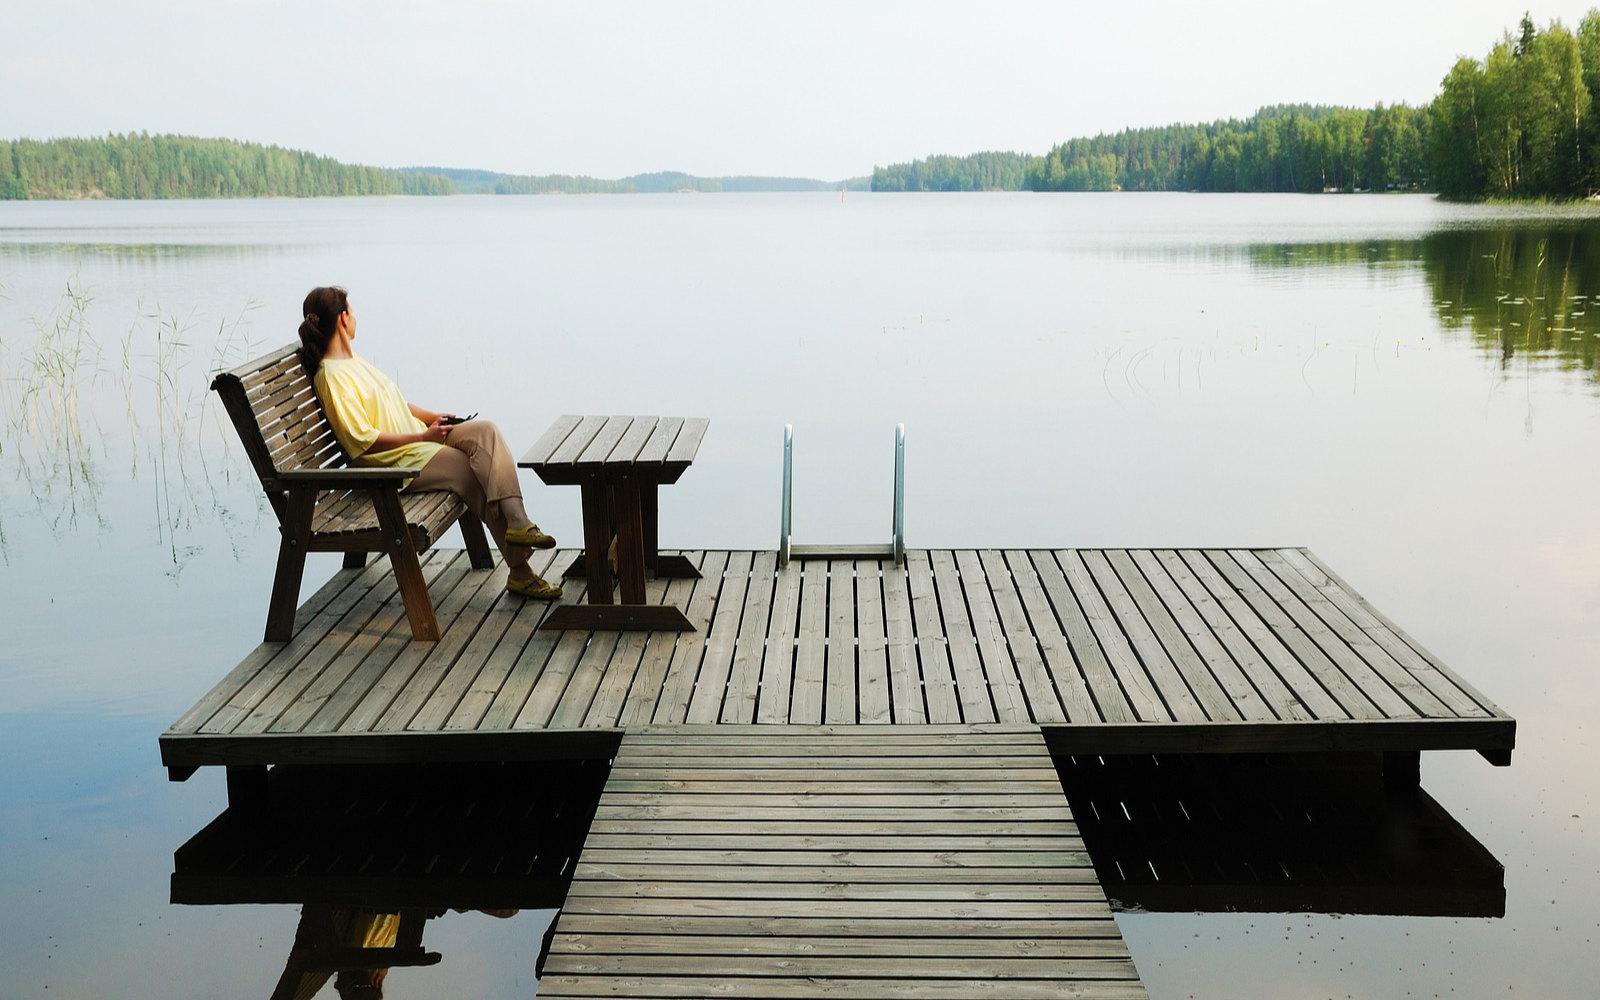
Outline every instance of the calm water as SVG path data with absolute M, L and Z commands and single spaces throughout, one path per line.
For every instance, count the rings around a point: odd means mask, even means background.
M 894 423 L 908 425 L 907 541 L 916 546 L 1306 544 L 1408 631 L 1520 720 L 1514 766 L 1496 770 L 1472 754 L 1424 755 L 1423 785 L 1507 866 L 1504 919 L 1126 913 L 1118 918 L 1153 997 L 1590 996 L 1600 972 L 1600 849 L 1596 719 L 1600 717 L 1599 463 L 1600 215 L 1587 209 L 1464 209 L 1417 197 L 804 195 L 0 205 L 0 601 L 9 613 L 0 663 L 1 964 L 5 997 L 266 997 L 283 968 L 298 918 L 294 906 L 169 906 L 171 852 L 224 805 L 219 773 L 169 786 L 157 764 L 157 735 L 252 647 L 261 629 L 276 545 L 274 521 L 205 386 L 216 368 L 289 341 L 307 287 L 344 283 L 361 318 L 360 349 L 425 405 L 485 413 L 525 445 L 559 412 L 655 412 L 710 416 L 713 428 L 692 471 L 662 497 L 666 546 L 775 546 L 783 424 L 796 425 L 796 541 L 887 541 Z M 389 996 L 529 996 L 545 912 L 505 919 L 454 913 L 429 924 L 426 943 L 444 963 L 390 976 Z M 577 493 L 528 483 L 530 508 L 569 544 L 580 536 Z M 323 560 L 307 570 L 310 587 L 334 568 Z

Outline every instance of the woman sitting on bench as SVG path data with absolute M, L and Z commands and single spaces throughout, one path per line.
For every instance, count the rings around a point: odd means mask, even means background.
M 344 288 L 316 287 L 304 299 L 300 361 L 311 375 L 330 425 L 343 446 L 356 464 L 421 469 L 405 488 L 416 491 L 447 490 L 456 493 L 488 528 L 508 567 L 507 591 L 538 599 L 558 599 L 563 589 L 544 580 L 528 566 L 532 548 L 551 548 L 557 543 L 532 523 L 524 508 L 514 460 L 496 424 L 481 420 L 459 421 L 453 414 L 435 413 L 407 403 L 396 384 L 352 351 L 357 325 Z

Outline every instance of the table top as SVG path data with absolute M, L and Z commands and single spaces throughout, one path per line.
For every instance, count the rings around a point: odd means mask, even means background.
M 554 485 L 575 483 L 597 470 L 625 467 L 661 483 L 674 483 L 694 459 L 709 423 L 707 418 L 562 415 L 519 460 L 519 466 L 533 469 L 545 483 Z

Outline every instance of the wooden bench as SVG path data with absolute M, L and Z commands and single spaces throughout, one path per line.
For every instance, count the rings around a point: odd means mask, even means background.
M 402 492 L 402 487 L 418 470 L 353 466 L 329 424 L 293 344 L 216 376 L 211 386 L 220 396 L 280 522 L 281 543 L 265 631 L 265 641 L 287 641 L 291 636 L 307 552 L 344 552 L 346 568 L 362 566 L 369 551 L 388 554 L 415 639 L 437 641 L 440 632 L 418 559 L 458 519 L 472 567 L 489 570 L 494 564 L 483 526 L 454 493 L 446 491 Z

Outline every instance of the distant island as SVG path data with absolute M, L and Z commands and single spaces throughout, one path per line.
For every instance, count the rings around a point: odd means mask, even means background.
M 1524 15 L 1515 36 L 1507 32 L 1482 61 L 1462 57 L 1443 79 L 1440 93 L 1425 108 L 1380 104 L 1371 109 L 1301 105 L 1266 106 L 1249 119 L 1127 130 L 1114 134 L 1068 140 L 1041 156 L 996 151 L 966 156 L 938 156 L 874 169 L 873 191 L 966 191 L 970 190 L 1279 192 L 1430 191 L 1452 199 L 1567 199 L 1591 197 L 1600 189 L 1600 10 L 1590 10 L 1574 35 L 1557 20 L 1541 31 Z

